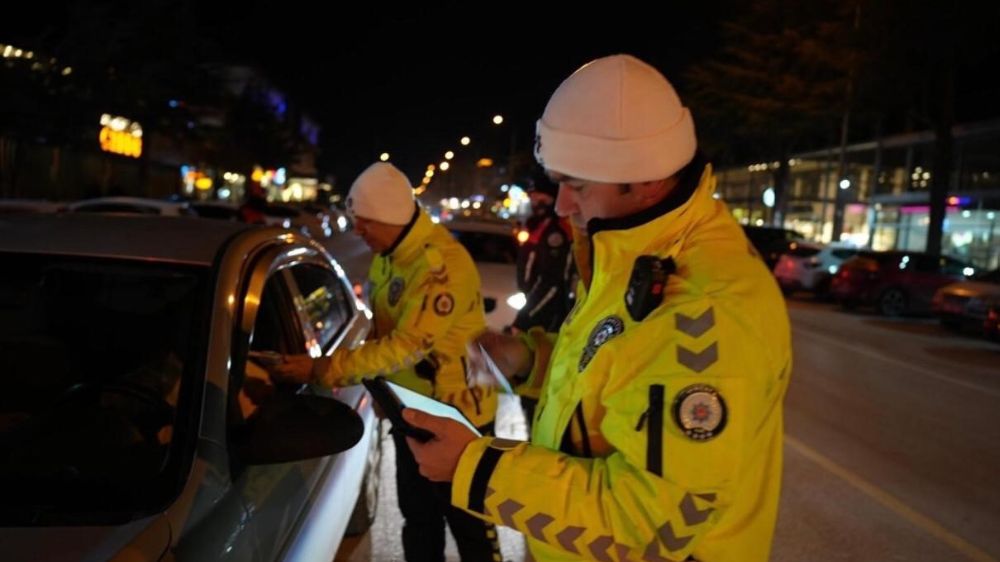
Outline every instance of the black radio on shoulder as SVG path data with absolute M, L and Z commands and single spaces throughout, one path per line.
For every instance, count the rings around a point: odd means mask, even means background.
M 637 258 L 634 263 L 625 299 L 628 312 L 634 321 L 642 321 L 662 303 L 664 291 L 668 277 L 676 271 L 676 265 L 672 258 L 661 259 L 655 256 L 644 255 Z

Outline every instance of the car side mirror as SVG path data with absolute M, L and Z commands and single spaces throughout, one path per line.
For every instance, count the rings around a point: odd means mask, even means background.
M 277 392 L 267 398 L 245 424 L 233 432 L 230 445 L 240 460 L 249 465 L 257 465 L 293 462 L 335 454 L 350 449 L 363 437 L 364 423 L 355 410 L 338 400 L 319 396 L 290 394 L 285 392 Z

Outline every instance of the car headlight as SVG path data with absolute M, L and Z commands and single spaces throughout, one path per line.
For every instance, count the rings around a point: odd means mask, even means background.
M 523 292 L 518 292 L 507 299 L 507 304 L 512 308 L 516 310 L 521 310 L 526 304 L 526 297 Z
M 282 226 L 284 228 L 290 228 L 291 226 L 291 222 L 289 219 L 285 219 L 284 221 L 283 219 Z
M 838 270 L 839 269 L 837 265 L 832 265 L 828 267 L 828 272 L 832 275 L 836 275 L 836 274 Z

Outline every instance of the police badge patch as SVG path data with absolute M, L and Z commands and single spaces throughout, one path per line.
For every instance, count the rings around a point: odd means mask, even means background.
M 712 386 L 701 384 L 687 386 L 679 392 L 674 400 L 673 409 L 674 421 L 685 435 L 694 441 L 707 441 L 719 435 L 725 427 L 727 419 L 725 402 L 717 390 Z
M 446 292 L 438 295 L 435 299 L 433 305 L 435 313 L 441 316 L 447 316 L 453 311 L 454 305 L 454 299 L 451 294 Z
M 611 315 L 600 321 L 591 333 L 581 356 L 578 367 L 578 372 L 583 372 L 593 358 L 599 348 L 612 338 L 624 332 L 624 323 L 622 319 L 615 315 Z
M 388 293 L 388 304 L 393 307 L 398 303 L 404 288 L 404 280 L 400 277 L 394 277 L 390 283 Z

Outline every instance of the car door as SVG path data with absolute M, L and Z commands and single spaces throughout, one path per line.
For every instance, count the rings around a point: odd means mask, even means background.
M 284 354 L 305 353 L 311 344 L 311 331 L 307 332 L 295 302 L 297 297 L 288 270 L 297 260 L 301 248 L 286 246 L 268 252 L 258 262 L 248 283 L 244 324 L 253 326 L 243 341 L 235 342 L 227 405 L 227 425 L 234 431 L 253 413 L 255 401 L 268 392 L 302 392 L 300 388 L 284 387 L 268 389 L 269 379 L 262 367 L 249 358 L 249 351 L 277 352 Z M 248 515 L 248 528 L 256 543 L 255 551 L 258 560 L 269 561 L 279 557 L 309 498 L 313 486 L 329 461 L 325 458 L 269 465 L 244 466 L 236 454 L 229 452 L 234 487 L 244 502 Z
M 373 462 L 378 460 L 378 425 L 371 406 L 371 399 L 361 385 L 326 389 L 314 385 L 302 390 L 332 397 L 354 408 L 365 422 L 365 436 L 351 449 L 330 457 L 330 462 L 312 485 L 312 495 L 304 513 L 289 537 L 283 555 L 284 559 L 332 559 L 349 524 L 354 507 L 363 488 L 372 486 L 373 482 L 365 475 L 377 477 L 377 467 L 371 471 Z M 367 335 L 369 324 L 363 305 L 359 305 L 343 273 L 324 256 L 317 253 L 306 257 L 287 270 L 297 295 L 295 305 L 313 335 L 310 343 L 320 354 L 331 354 L 336 348 L 359 345 Z
M 911 286 L 910 292 L 911 302 L 911 310 L 920 313 L 929 311 L 932 298 L 937 289 L 951 281 L 943 271 L 948 258 L 924 254 L 912 255 L 913 269 L 909 279 Z
M 260 296 L 256 310 L 246 312 L 253 315 L 253 329 L 242 350 L 234 353 L 234 376 L 230 386 L 229 423 L 236 427 L 252 414 L 254 387 L 266 384 L 267 377 L 249 356 L 250 351 L 270 351 L 286 354 L 309 353 L 313 355 L 330 352 L 339 345 L 356 342 L 367 333 L 366 325 L 343 276 L 323 253 L 309 246 L 285 247 L 261 261 L 254 274 L 258 280 L 249 284 L 250 292 L 259 287 Z M 346 452 L 340 454 L 297 462 L 258 466 L 241 466 L 238 458 L 232 457 L 234 485 L 239 491 L 250 517 L 249 526 L 256 539 L 258 559 L 264 561 L 286 558 L 291 550 L 305 548 L 310 552 L 334 549 L 350 515 L 360 484 L 364 453 Z M 318 492 L 326 489 L 332 474 L 344 471 L 339 466 L 345 463 L 359 466 L 357 478 L 341 478 L 348 492 L 354 494 L 349 506 L 326 511 L 323 534 L 312 533 L 305 537 L 315 510 Z M 282 387 L 273 391 L 307 393 L 329 396 L 356 407 L 363 394 L 360 388 L 329 390 L 310 385 Z M 344 523 L 329 520 L 330 513 L 336 519 L 341 511 Z

